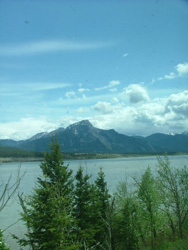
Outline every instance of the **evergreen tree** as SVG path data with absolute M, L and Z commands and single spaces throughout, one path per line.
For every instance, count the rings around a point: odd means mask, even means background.
M 77 229 L 78 237 L 80 244 L 80 248 L 78 249 L 87 249 L 87 248 L 95 246 L 96 243 L 94 239 L 96 233 L 95 216 L 96 209 L 95 194 L 95 190 L 94 186 L 90 183 L 89 182 L 91 176 L 87 174 L 84 175 L 83 170 L 84 169 L 80 166 L 75 177 L 76 181 L 75 188 L 74 209 L 74 216 L 77 222 Z
M 0 229 L 0 250 L 10 250 L 9 246 L 5 243 L 3 236 L 3 233 Z
M 105 175 L 102 169 L 103 168 L 101 168 L 95 181 L 96 191 L 97 208 L 96 206 L 97 211 L 96 215 L 97 221 L 97 227 L 98 229 L 95 238 L 98 243 L 99 241 L 101 246 L 102 245 L 106 250 L 107 244 L 108 246 L 110 242 L 108 241 L 110 240 L 109 233 L 109 222 L 110 214 L 109 216 L 110 208 L 110 196 L 108 192 L 106 180 L 105 182 Z
M 107 226 L 108 224 L 107 218 L 109 210 L 109 196 L 107 188 L 107 185 L 105 181 L 105 177 L 102 169 L 99 171 L 98 176 L 94 183 L 90 183 L 90 176 L 83 173 L 83 168 L 80 166 L 75 177 L 76 181 L 75 188 L 74 214 L 77 223 L 77 227 L 79 240 L 81 244 L 81 249 L 88 249 L 92 248 L 97 249 L 105 249 L 109 239 L 108 238 Z
M 107 187 L 107 184 L 105 180 L 105 175 L 102 169 L 103 168 L 101 168 L 95 181 L 96 189 L 98 200 L 98 213 L 99 213 L 101 217 L 105 219 L 106 213 L 107 209 L 108 211 L 109 203 L 110 195 L 109 195 Z
M 75 231 L 74 221 L 71 213 L 72 209 L 72 198 L 71 198 L 73 187 L 72 171 L 67 168 L 64 164 L 60 146 L 57 140 L 52 140 L 52 144 L 50 146 L 51 152 L 45 154 L 44 160 L 40 165 L 43 174 L 43 178 L 38 178 L 37 182 L 37 186 L 31 196 L 27 197 L 26 201 L 23 201 L 22 197 L 19 198 L 23 209 L 22 219 L 26 224 L 29 232 L 26 234 L 26 238 L 19 240 L 20 245 L 30 245 L 33 250 L 47 250 L 51 249 L 56 250 L 69 250 L 78 249 L 78 245 L 75 238 L 74 229 Z

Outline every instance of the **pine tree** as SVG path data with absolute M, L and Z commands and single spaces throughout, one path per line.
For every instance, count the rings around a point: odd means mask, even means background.
M 101 168 L 95 181 L 96 191 L 97 208 L 96 212 L 97 226 L 97 232 L 95 238 L 97 242 L 100 242 L 100 245 L 103 245 L 103 247 L 107 247 L 105 246 L 109 244 L 109 210 L 110 196 L 108 192 L 106 180 L 105 182 L 105 175 L 102 169 L 103 168 Z
M 98 173 L 98 176 L 94 183 L 90 183 L 90 175 L 82 173 L 84 168 L 80 167 L 76 175 L 75 196 L 74 211 L 74 215 L 77 222 L 78 235 L 81 245 L 81 249 L 88 249 L 92 248 L 97 249 L 103 249 L 106 244 L 107 238 L 107 216 L 109 201 L 109 196 L 108 191 L 106 185 L 105 178 L 104 174 L 102 170 Z
M 75 231 L 74 221 L 71 213 L 72 209 L 72 200 L 71 196 L 73 191 L 73 184 L 72 171 L 67 168 L 64 164 L 60 146 L 57 140 L 52 140 L 52 144 L 50 146 L 51 152 L 45 154 L 44 160 L 40 165 L 43 174 L 43 178 L 38 178 L 37 182 L 37 186 L 34 190 L 33 194 L 28 197 L 25 202 L 21 196 L 20 201 L 23 209 L 22 220 L 27 224 L 28 232 L 25 239 L 18 240 L 21 246 L 30 245 L 33 250 L 47 250 L 51 249 L 56 250 L 75 250 L 79 248 L 75 238 L 74 229 Z
M 0 228 L 0 250 L 10 250 L 9 246 L 5 243 L 3 236 L 3 233 Z
M 96 231 L 94 220 L 93 207 L 95 203 L 94 199 L 94 186 L 91 184 L 89 182 L 91 176 L 87 174 L 84 175 L 82 166 L 80 167 L 77 172 L 76 177 L 75 175 L 76 182 L 75 187 L 74 208 L 74 216 L 77 222 L 77 231 L 78 237 L 80 244 L 80 249 L 85 249 L 85 248 L 94 246 L 95 244 L 94 238 Z

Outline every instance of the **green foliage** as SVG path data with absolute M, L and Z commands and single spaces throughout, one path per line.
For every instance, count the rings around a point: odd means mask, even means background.
M 46 153 L 44 160 L 41 164 L 43 177 L 37 179 L 37 184 L 32 194 L 24 199 L 20 196 L 20 202 L 23 208 L 22 219 L 26 224 L 28 231 L 24 239 L 19 239 L 14 236 L 19 242 L 21 247 L 28 245 L 34 250 L 86 250 L 90 249 L 119 250 L 173 250 L 177 249 L 184 250 L 188 244 L 187 236 L 188 234 L 188 172 L 187 168 L 175 168 L 171 167 L 167 155 L 163 158 L 158 158 L 158 163 L 157 174 L 154 175 L 149 167 L 145 171 L 140 178 L 134 178 L 135 184 L 133 192 L 129 190 L 126 181 L 120 183 L 113 198 L 109 195 L 104 173 L 101 168 L 97 177 L 93 183 L 91 181 L 91 176 L 84 172 L 83 168 L 80 166 L 74 178 L 71 170 L 64 163 L 59 143 L 55 139 L 50 146 L 51 151 Z
M 127 183 L 125 182 L 121 182 L 118 187 L 117 191 L 115 195 L 116 201 L 115 218 L 114 225 L 115 249 L 124 250 L 134 250 L 138 249 L 138 237 L 137 212 L 137 208 L 136 201 L 134 196 L 128 192 L 127 187 Z
M 154 178 L 151 172 L 151 169 L 148 167 L 144 174 L 142 176 L 140 182 L 137 182 L 138 188 L 138 197 L 140 210 L 140 214 L 141 218 L 144 218 L 144 221 L 143 221 L 141 226 L 142 230 L 142 234 L 144 235 L 146 242 L 146 240 L 150 240 L 151 245 L 153 250 L 154 249 L 154 245 L 156 241 L 157 237 L 158 230 L 157 230 L 159 222 L 159 208 L 160 204 L 158 192 L 155 179 Z
M 25 239 L 18 240 L 21 246 L 30 245 L 32 249 L 45 250 L 53 249 L 56 250 L 70 250 L 77 249 L 77 241 L 75 240 L 74 227 L 74 221 L 71 215 L 72 206 L 71 197 L 73 186 L 72 171 L 68 169 L 68 166 L 65 166 L 63 160 L 59 143 L 56 141 L 52 141 L 50 148 L 51 152 L 45 154 L 44 162 L 41 163 L 41 167 L 43 174 L 43 178 L 38 178 L 37 185 L 34 191 L 35 192 L 24 201 L 20 196 L 20 200 L 23 209 L 22 218 L 26 224 L 28 229 L 28 232 Z
M 92 216 L 93 216 L 92 211 L 92 195 L 93 187 L 89 182 L 90 177 L 86 174 L 84 177 L 83 171 L 84 170 L 80 167 L 75 177 L 76 181 L 75 189 L 74 206 L 74 218 L 76 219 L 77 225 L 77 229 L 78 233 L 79 241 L 83 248 L 83 245 L 91 245 L 93 242 L 93 238 L 95 234 L 95 229 L 92 224 L 93 219 Z
M 158 157 L 158 173 L 159 191 L 164 214 L 168 217 L 168 223 L 172 231 L 172 236 L 174 240 L 177 237 L 184 238 L 184 229 L 185 229 L 188 216 L 188 171 L 186 167 L 178 169 L 171 166 L 167 156 L 165 156 L 164 159 Z
M 19 148 L 4 146 L 0 146 L 0 157 L 5 157 L 5 158 L 9 157 L 18 158 L 35 157 L 42 157 L 44 156 L 43 153 L 39 152 L 33 152 L 24 150 Z
M 9 246 L 6 244 L 4 240 L 2 231 L 0 229 L 0 250 L 10 250 Z
M 105 176 L 103 171 L 102 168 L 101 168 L 95 181 L 96 189 L 96 193 L 98 200 L 98 211 L 101 217 L 105 218 L 107 209 L 108 209 L 109 204 L 109 200 L 110 196 L 108 192 L 106 180 L 105 182 Z
M 107 188 L 107 184 L 105 180 L 105 175 L 102 169 L 103 168 L 101 168 L 95 181 L 96 192 L 95 194 L 96 204 L 94 208 L 94 211 L 96 218 L 97 231 L 95 237 L 95 241 L 100 243 L 99 249 L 103 248 L 106 249 L 109 244 L 109 218 L 110 200 L 111 196 L 110 196 Z
M 46 153 L 45 152 L 44 160 L 40 166 L 44 177 L 37 179 L 37 184 L 32 194 L 24 199 L 22 196 L 19 196 L 20 201 L 23 211 L 21 216 L 27 227 L 28 231 L 24 239 L 19 239 L 14 234 L 14 238 L 19 242 L 20 246 L 25 246 L 29 245 L 32 249 L 43 250 L 47 250 L 51 249 L 56 250 L 70 250 L 83 249 L 83 250 L 91 248 L 100 249 L 105 246 L 104 239 L 106 243 L 106 226 L 105 221 L 110 197 L 106 185 L 104 174 L 101 169 L 94 184 L 90 183 L 90 176 L 83 173 L 83 169 L 80 167 L 75 177 L 75 182 L 73 186 L 72 169 L 71 171 L 66 165 L 65 167 L 59 143 L 55 139 L 50 146 L 51 151 Z
M 104 179 L 104 174 L 101 169 L 98 175 L 98 177 L 95 182 L 95 184 L 90 184 L 90 177 L 86 174 L 84 175 L 82 166 L 80 167 L 75 177 L 76 181 L 75 188 L 74 211 L 74 218 L 76 218 L 78 235 L 80 243 L 80 249 L 83 249 L 93 247 L 97 248 L 102 246 L 105 238 L 105 213 L 107 209 L 109 196 L 106 187 L 106 183 Z
M 124 249 L 129 250 L 133 249 L 156 250 L 187 249 L 188 221 L 188 171 L 186 167 L 182 168 L 175 168 L 171 167 L 167 155 L 163 158 L 158 158 L 158 169 L 157 176 L 152 174 L 151 170 L 149 166 L 139 179 L 135 179 L 135 192 L 128 192 L 127 186 L 126 182 L 120 183 L 115 196 L 116 200 L 115 212 L 114 229 L 115 233 L 114 248 L 115 250 Z

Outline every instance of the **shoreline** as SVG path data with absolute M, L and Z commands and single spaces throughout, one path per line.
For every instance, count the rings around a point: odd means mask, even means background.
M 122 158 L 143 157 L 160 156 L 164 156 L 165 154 L 173 156 L 182 155 L 188 155 L 188 153 L 177 152 L 175 153 L 164 153 L 148 154 L 150 153 L 142 154 L 119 154 L 95 153 L 62 153 L 63 155 L 63 160 L 67 161 L 68 160 L 83 160 L 102 159 L 109 159 Z M 0 157 L 0 163 L 18 162 L 22 163 L 23 162 L 39 162 L 44 160 L 44 158 L 42 157 Z
M 17 162 L 21 162 L 19 163 L 25 162 L 29 162 L 42 161 L 43 159 L 43 158 L 27 157 L 0 157 L 0 164 L 2 163 Z

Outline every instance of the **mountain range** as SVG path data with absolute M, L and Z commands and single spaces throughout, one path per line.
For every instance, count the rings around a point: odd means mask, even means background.
M 188 133 L 186 132 L 180 134 L 170 135 L 158 133 L 146 137 L 136 136 L 127 136 L 119 133 L 112 129 L 106 130 L 101 129 L 94 127 L 87 119 L 82 121 L 78 122 L 71 125 L 66 128 L 60 128 L 49 133 L 45 132 L 39 133 L 30 138 L 26 140 L 16 141 L 8 139 L 0 139 L 0 146 L 5 146 L 23 149 L 29 151 L 40 152 L 44 152 L 49 150 L 49 144 L 51 143 L 51 139 L 56 137 L 61 145 L 62 152 L 69 153 L 117 153 L 121 154 L 132 153 L 136 154 L 139 153 L 174 153 L 178 152 L 187 153 L 188 151 Z

